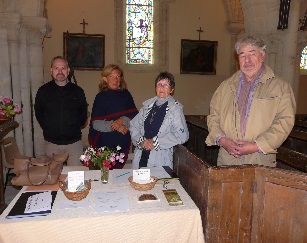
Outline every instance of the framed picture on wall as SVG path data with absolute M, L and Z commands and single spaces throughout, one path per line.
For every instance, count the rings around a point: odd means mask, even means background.
M 218 43 L 217 41 L 199 40 L 195 40 L 181 39 L 181 48 L 180 71 L 181 74 L 194 74 L 211 75 L 215 75 L 216 73 L 217 48 Z
M 63 47 L 64 57 L 68 60 L 70 67 L 76 70 L 102 70 L 104 66 L 105 62 L 105 36 L 101 34 L 91 34 L 73 33 L 63 32 Z

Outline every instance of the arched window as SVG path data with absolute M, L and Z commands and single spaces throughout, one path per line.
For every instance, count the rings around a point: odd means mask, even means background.
M 168 70 L 168 15 L 169 3 L 176 0 L 115 0 L 115 8 L 116 28 L 115 32 L 116 36 L 115 53 L 116 62 L 127 70 L 144 71 L 163 71 Z
M 153 24 L 153 11 L 154 7 L 153 5 L 153 1 L 149 0 L 126 0 L 126 41 L 126 64 L 153 64 L 153 37 L 154 33 Z
M 301 56 L 300 69 L 302 69 L 307 70 L 307 45 L 303 50 L 301 54 Z

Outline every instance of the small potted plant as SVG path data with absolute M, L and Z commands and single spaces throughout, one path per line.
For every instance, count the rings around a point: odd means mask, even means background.
M 6 120 L 10 119 L 16 115 L 16 114 L 20 114 L 22 111 L 21 106 L 14 104 L 12 99 L 8 97 L 4 97 L 0 96 L 0 120 Z

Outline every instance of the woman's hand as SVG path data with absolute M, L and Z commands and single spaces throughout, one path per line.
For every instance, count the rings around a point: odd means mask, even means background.
M 124 135 L 130 130 L 125 126 L 123 125 L 119 127 L 116 131 L 117 131 L 123 134 Z
M 142 148 L 146 150 L 153 150 L 154 149 L 153 140 L 151 139 L 147 139 L 145 140 L 144 140 L 142 144 Z
M 113 131 L 119 131 L 120 127 L 123 126 L 123 122 L 124 122 L 123 118 L 118 118 L 117 120 L 113 121 L 114 122 L 110 125 L 110 129 Z

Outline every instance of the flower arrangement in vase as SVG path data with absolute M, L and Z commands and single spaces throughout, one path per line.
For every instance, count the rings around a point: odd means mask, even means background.
M 102 183 L 107 183 L 108 181 L 109 173 L 109 169 L 114 167 L 117 161 L 120 163 L 124 163 L 124 160 L 125 154 L 120 152 L 122 147 L 118 146 L 114 149 L 109 148 L 105 146 L 99 148 L 95 148 L 91 146 L 84 151 L 85 152 L 81 155 L 80 159 L 83 163 L 83 165 L 88 166 L 92 163 L 94 166 L 98 166 L 101 170 L 101 179 Z
M 14 115 L 19 114 L 22 112 L 21 106 L 14 104 L 12 99 L 8 97 L 4 97 L 0 96 L 0 119 L 5 120 L 12 118 Z

